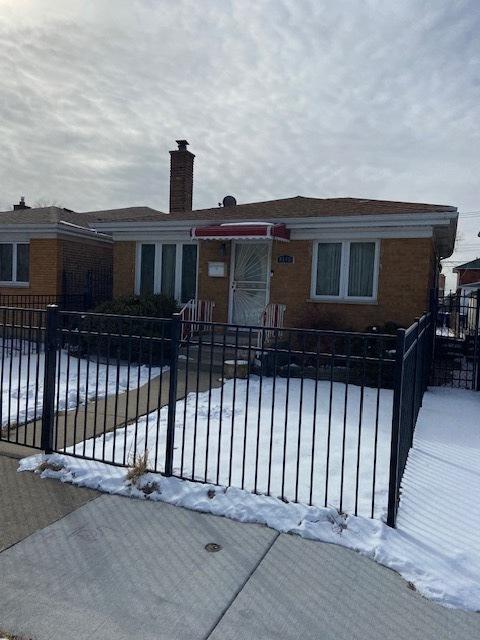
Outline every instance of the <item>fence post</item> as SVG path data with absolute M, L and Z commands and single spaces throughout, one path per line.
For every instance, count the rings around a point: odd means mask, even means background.
M 400 432 L 402 408 L 402 403 L 404 376 L 405 336 L 406 332 L 405 329 L 398 329 L 397 333 L 396 350 L 396 357 L 394 381 L 393 413 L 392 418 L 392 428 L 390 460 L 389 483 L 387 522 L 388 526 L 395 527 L 399 493 L 399 462 Z
M 476 293 L 476 309 L 475 313 L 474 336 L 474 353 L 473 357 L 474 367 L 474 378 L 473 382 L 474 386 L 474 390 L 480 391 L 480 288 Z
M 171 476 L 173 472 L 173 466 L 175 427 L 177 392 L 178 370 L 178 356 L 181 332 L 181 317 L 179 313 L 173 315 L 171 322 L 171 342 L 170 361 L 169 384 L 168 410 L 167 423 L 165 462 L 165 466 L 164 475 Z
M 43 404 L 41 430 L 41 448 L 47 453 L 51 453 L 53 449 L 54 426 L 55 412 L 55 394 L 56 366 L 58 343 L 58 328 L 59 324 L 58 305 L 48 305 L 46 311 L 45 344 L 44 377 Z

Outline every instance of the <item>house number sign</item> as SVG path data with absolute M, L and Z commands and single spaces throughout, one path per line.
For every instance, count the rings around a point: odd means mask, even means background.
M 294 262 L 294 256 L 288 255 L 281 255 L 277 257 L 277 263 L 282 264 L 293 264 Z

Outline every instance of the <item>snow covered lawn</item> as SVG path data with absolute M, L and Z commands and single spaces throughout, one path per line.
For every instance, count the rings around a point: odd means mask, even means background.
M 116 494 L 166 502 L 243 521 L 264 523 L 278 531 L 294 533 L 311 539 L 338 544 L 355 550 L 397 571 L 422 594 L 444 605 L 475 611 L 480 611 L 480 482 L 480 394 L 468 391 L 438 388 L 426 393 L 404 479 L 397 529 L 393 530 L 378 520 L 341 514 L 334 508 L 309 507 L 232 488 L 228 489 L 151 474 L 144 475 L 136 487 L 127 482 L 125 469 L 57 454 L 47 457 L 49 461 L 63 467 L 58 471 L 46 469 L 42 475 Z M 34 456 L 21 461 L 19 470 L 35 470 L 46 457 Z
M 43 374 L 45 357 L 43 352 L 37 353 L 37 344 L 23 341 L 6 339 L 4 345 L 0 338 L 0 386 L 2 395 L 1 416 L 1 427 L 8 425 L 22 424 L 26 421 L 39 418 L 42 414 L 44 378 Z M 120 365 L 117 371 L 116 363 L 107 368 L 107 364 L 98 364 L 93 360 L 80 359 L 70 356 L 62 350 L 57 361 L 57 371 L 60 365 L 60 377 L 56 379 L 57 390 L 55 395 L 59 411 L 73 408 L 94 397 L 97 390 L 100 399 L 116 392 L 118 383 L 119 394 L 128 388 L 133 389 L 148 382 L 149 370 L 147 366 L 130 366 Z M 160 369 L 151 369 L 151 378 L 159 375 Z M 97 387 L 97 367 L 98 369 L 98 390 Z
M 174 474 L 186 478 L 241 488 L 314 505 L 341 507 L 342 511 L 370 516 L 374 492 L 374 513 L 379 517 L 386 511 L 391 431 L 392 392 L 349 385 L 345 409 L 345 384 L 319 381 L 315 402 L 315 381 L 304 379 L 303 388 L 300 379 L 263 378 L 262 384 L 257 376 L 251 376 L 248 385 L 246 380 L 228 380 L 222 387 L 196 395 L 192 393 L 177 403 L 175 441 Z M 125 441 L 129 458 L 148 449 L 150 469 L 163 471 L 168 409 L 165 407 L 144 417 L 136 424 L 105 435 L 105 461 L 122 463 Z M 104 435 L 86 442 L 84 456 L 102 459 Z M 84 442 L 67 451 L 84 453 Z

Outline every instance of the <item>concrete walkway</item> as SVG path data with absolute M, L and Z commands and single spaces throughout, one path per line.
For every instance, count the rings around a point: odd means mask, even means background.
M 480 615 L 443 608 L 417 595 L 397 574 L 351 551 L 338 547 L 281 534 L 262 526 L 241 523 L 164 504 L 134 500 L 83 490 L 26 473 L 17 474 L 15 461 L 0 457 L 0 525 L 3 537 L 0 558 L 0 629 L 36 640 L 130 640 L 135 637 L 144 640 L 274 640 L 367 640 L 407 638 L 411 640 L 466 640 L 480 637 Z M 211 554 L 204 546 L 214 541 L 223 548 Z
M 132 389 L 128 392 L 101 398 L 66 412 L 59 412 L 55 437 L 55 448 L 60 450 L 65 446 L 70 446 L 97 435 L 122 427 L 127 423 L 134 423 L 137 418 L 168 404 L 169 384 L 169 371 L 160 376 L 156 377 L 137 389 Z M 31 445 L 40 448 L 41 436 L 41 420 L 37 420 L 10 432 L 9 441 L 0 441 L 0 454 L 14 455 L 19 451 L 18 444 L 22 446 L 21 456 L 37 453 Z M 207 371 L 200 369 L 198 373 L 194 367 L 190 367 L 187 377 L 184 367 L 180 365 L 178 374 L 177 391 L 177 401 L 185 397 L 185 392 L 197 391 L 202 392 L 211 388 L 220 387 L 219 375 L 214 373 L 211 377 Z

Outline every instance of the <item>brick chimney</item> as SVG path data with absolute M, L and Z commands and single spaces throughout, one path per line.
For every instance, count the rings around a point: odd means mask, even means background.
M 187 150 L 188 142 L 185 140 L 177 140 L 178 150 L 170 151 L 171 160 L 170 183 L 170 212 L 192 211 L 193 173 L 194 154 Z
M 14 211 L 19 210 L 30 209 L 30 207 L 26 205 L 24 196 L 21 196 L 19 203 L 13 205 Z

